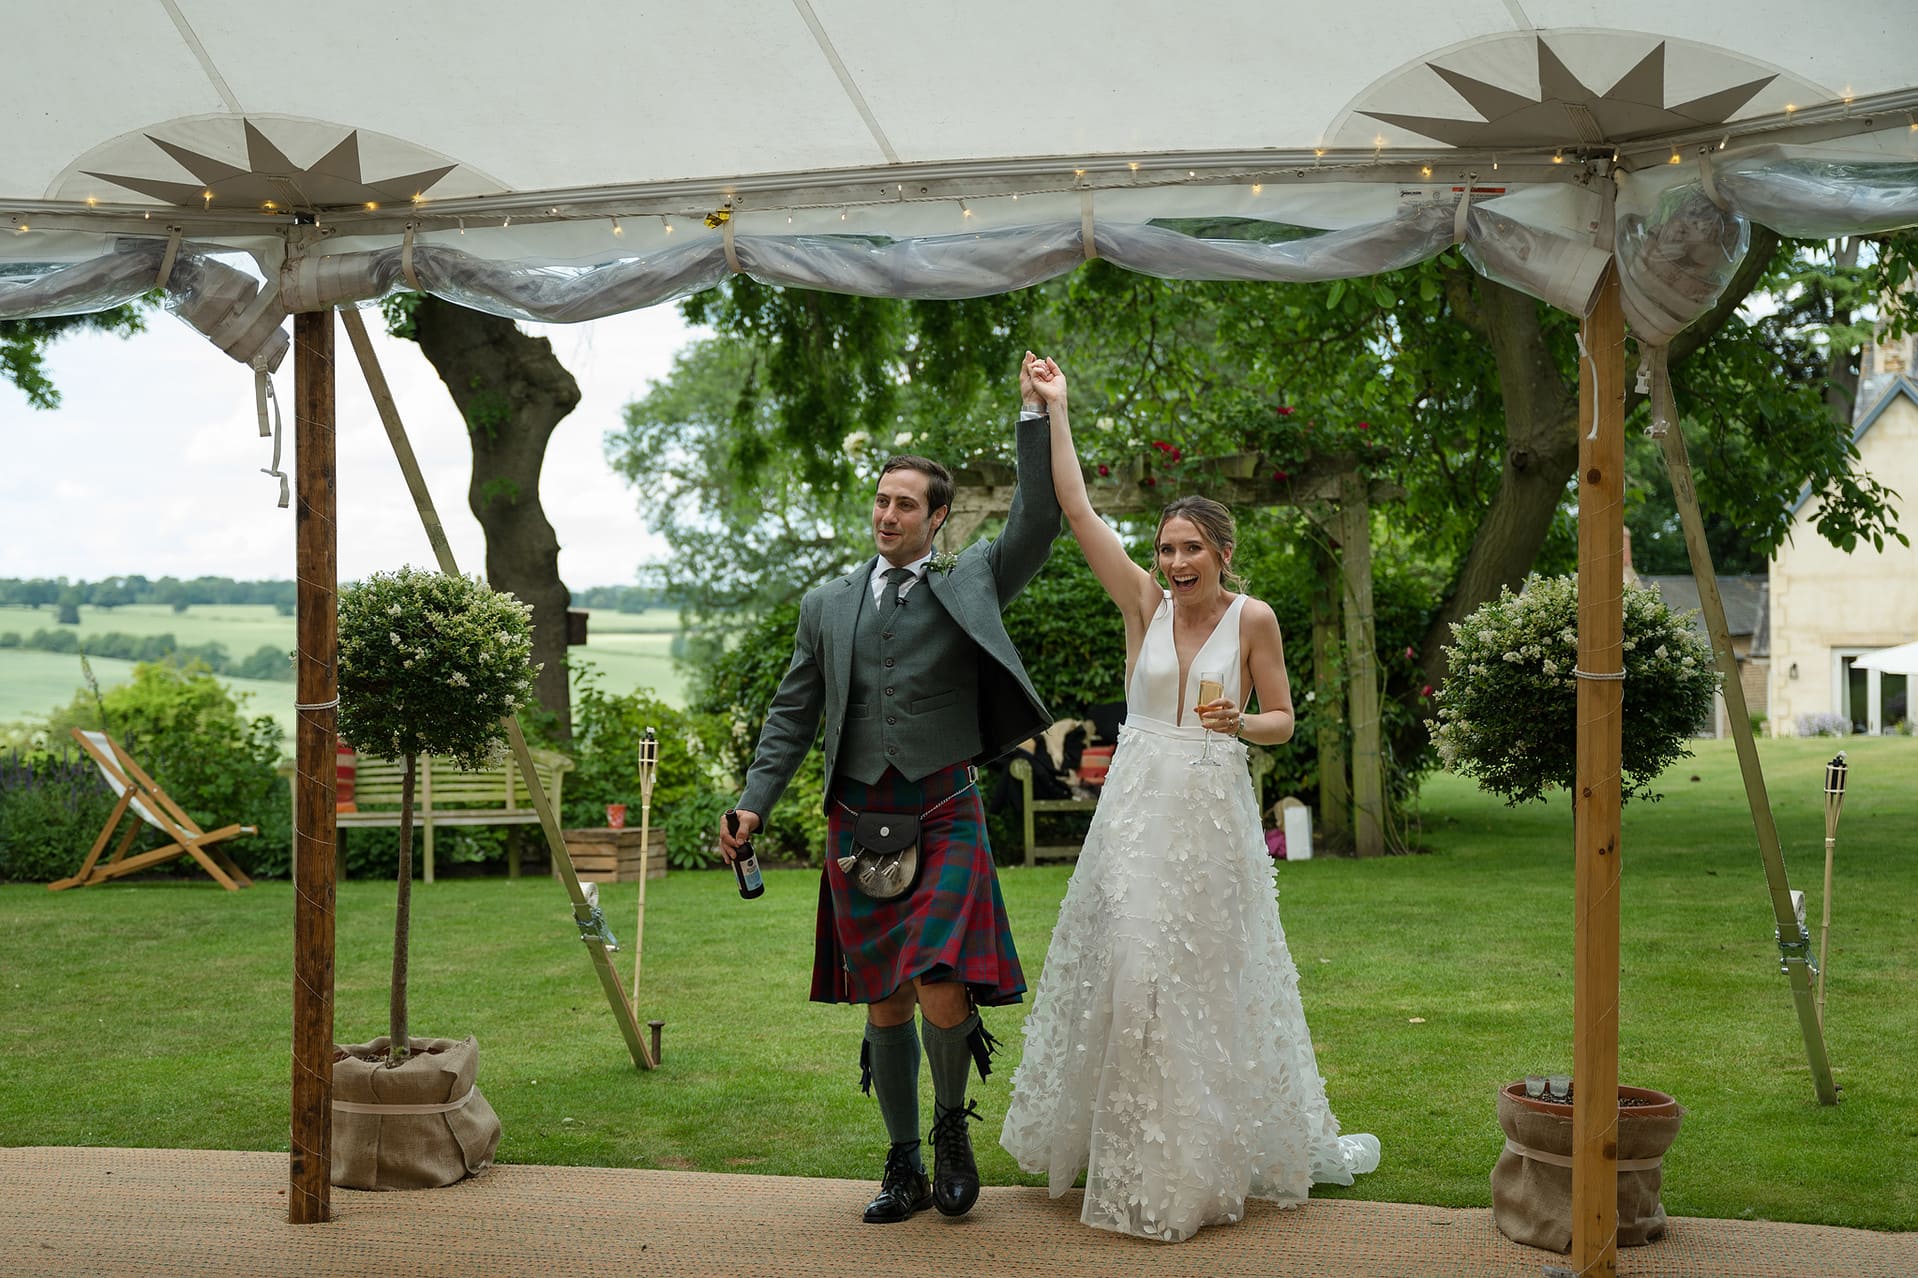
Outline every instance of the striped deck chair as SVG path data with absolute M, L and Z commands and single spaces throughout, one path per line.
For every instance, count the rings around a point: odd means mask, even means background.
M 92 758 L 119 800 L 77 875 L 48 884 L 49 890 L 97 884 L 121 877 L 181 856 L 189 856 L 229 892 L 252 884 L 219 843 L 237 835 L 258 833 L 257 826 L 236 824 L 205 832 L 144 772 L 119 743 L 106 733 L 75 728 L 72 735 Z M 142 821 L 165 834 L 172 841 L 166 846 L 127 856 Z M 96 864 L 130 809 L 137 820 L 129 821 L 115 851 L 105 864 Z

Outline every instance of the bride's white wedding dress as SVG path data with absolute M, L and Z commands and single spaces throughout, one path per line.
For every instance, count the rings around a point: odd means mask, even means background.
M 1379 1143 L 1372 1135 L 1341 1136 L 1324 1091 L 1276 905 L 1273 863 L 1267 853 L 1242 743 L 1214 734 L 1209 754 L 1220 766 L 1194 766 L 1207 735 L 1189 709 L 1183 714 L 1169 597 L 1149 624 L 1128 691 L 1128 714 L 1089 833 L 1066 892 L 1029 1018 L 1000 1142 L 1028 1173 L 1046 1172 L 1055 1198 L 1087 1173 L 1082 1219 L 1087 1225 L 1169 1241 L 1187 1238 L 1203 1225 L 1240 1220 L 1248 1195 L 1295 1206 L 1315 1183 L 1347 1184 L 1379 1164 Z M 1198 670 L 1225 670 L 1225 695 L 1240 704 L 1239 596 L 1191 663 L 1189 705 L 1195 704 Z

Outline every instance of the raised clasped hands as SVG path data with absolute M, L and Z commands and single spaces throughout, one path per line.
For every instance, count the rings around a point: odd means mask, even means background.
M 1021 392 L 1025 402 L 1040 401 L 1049 407 L 1056 406 L 1064 408 L 1067 398 L 1067 388 L 1065 376 L 1053 360 L 1035 355 L 1028 350 L 1025 354 L 1021 368 Z

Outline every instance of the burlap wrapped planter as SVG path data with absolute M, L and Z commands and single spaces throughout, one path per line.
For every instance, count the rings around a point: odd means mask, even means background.
M 347 1054 L 334 1062 L 331 1183 L 342 1187 L 371 1190 L 423 1189 L 448 1185 L 489 1167 L 502 1132 L 499 1118 L 475 1085 L 480 1053 L 472 1036 L 462 1040 L 410 1038 L 412 1053 L 399 1067 L 387 1068 L 384 1058 L 390 1039 L 383 1035 L 367 1043 L 340 1048 Z
M 1572 1106 L 1529 1098 L 1522 1082 L 1506 1085 L 1498 1094 L 1497 1115 L 1507 1141 L 1491 1174 L 1494 1222 L 1514 1242 L 1563 1253 L 1571 1247 Z M 1670 1095 L 1646 1089 L 1619 1087 L 1619 1095 L 1643 1098 L 1652 1104 L 1618 1108 L 1618 1245 L 1635 1247 L 1656 1240 L 1665 1233 L 1666 1217 L 1661 1203 L 1662 1159 L 1678 1134 L 1684 1111 Z

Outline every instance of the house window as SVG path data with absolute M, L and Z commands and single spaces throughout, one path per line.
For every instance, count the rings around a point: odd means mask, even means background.
M 1834 650 L 1839 676 L 1834 683 L 1834 712 L 1849 719 L 1853 733 L 1875 735 L 1902 731 L 1911 717 L 1910 678 L 1902 674 L 1892 674 L 1855 667 L 1856 659 L 1875 649 Z

